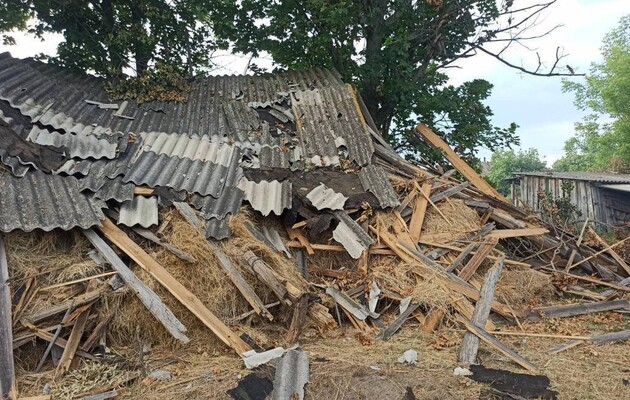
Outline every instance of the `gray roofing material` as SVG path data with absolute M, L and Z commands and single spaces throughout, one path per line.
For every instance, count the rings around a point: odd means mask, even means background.
M 226 187 L 221 195 L 217 198 L 210 196 L 201 196 L 197 194 L 192 195 L 189 203 L 197 209 L 200 210 L 205 219 L 216 218 L 223 219 L 229 214 L 235 214 L 239 211 L 245 193 L 240 189 L 235 187 Z
M 600 185 L 598 186 L 606 189 L 622 191 L 626 192 L 630 192 L 630 184 L 609 184 L 605 185 Z
M 22 178 L 15 177 L 7 171 L 0 171 L 0 231 L 7 232 L 17 229 L 28 232 L 38 228 L 47 231 L 57 228 L 68 230 L 77 227 L 85 229 L 99 225 L 103 215 L 101 208 L 105 203 L 89 195 L 80 192 L 75 178 L 48 174 L 38 171 L 30 171 Z
M 324 183 L 320 183 L 320 185 L 315 188 L 306 195 L 307 199 L 311 202 L 313 206 L 319 210 L 327 209 L 334 210 L 342 210 L 348 198 L 342 194 L 336 192 L 332 189 L 328 188 Z
M 373 164 L 361 169 L 359 173 L 359 177 L 364 190 L 373 193 L 377 198 L 381 207 L 385 208 L 398 206 L 399 202 L 395 192 L 394 192 L 393 188 L 382 167 Z
M 65 148 L 67 157 L 85 159 L 92 158 L 96 159 L 103 158 L 112 159 L 116 157 L 119 146 L 116 139 L 120 138 L 120 136 L 101 136 L 89 135 L 66 133 L 66 134 L 33 126 L 27 138 L 28 141 L 38 144 Z
M 31 168 L 27 165 L 22 164 L 18 158 L 10 156 L 8 152 L 0 147 L 0 161 L 11 170 L 12 174 L 18 177 L 23 177 L 27 172 Z
M 355 259 L 359 258 L 363 252 L 367 250 L 374 242 L 367 232 L 355 221 L 343 211 L 338 211 L 334 213 L 339 222 L 338 226 L 333 230 L 333 239 L 344 246 L 350 256 Z
M 304 387 L 310 380 L 310 374 L 308 356 L 304 351 L 299 350 L 289 349 L 278 362 L 276 368 L 273 387 L 272 399 L 277 400 L 286 400 L 290 399 L 303 400 L 305 395 Z
M 132 200 L 125 202 L 121 205 L 118 220 L 118 224 L 120 224 L 131 227 L 139 225 L 145 228 L 158 224 L 158 204 L 157 197 L 134 196 Z
M 132 183 L 122 183 L 122 177 L 118 177 L 111 179 L 106 177 L 103 184 L 93 192 L 95 197 L 104 201 L 114 200 L 121 203 L 133 199 L 134 195 L 135 185 Z
M 552 172 L 543 171 L 541 172 L 518 172 L 513 174 L 517 176 L 532 176 L 545 177 L 557 179 L 578 180 L 605 183 L 630 183 L 630 174 L 603 173 L 593 172 Z
M 275 180 L 270 182 L 264 181 L 257 183 L 244 178 L 239 182 L 238 186 L 244 193 L 244 199 L 249 202 L 254 209 L 262 213 L 263 217 L 269 215 L 272 211 L 277 215 L 281 215 L 284 209 L 289 208 L 292 203 L 292 187 L 291 182 L 287 181 L 279 182 Z
M 207 134 L 201 137 L 196 135 L 190 137 L 185 135 L 152 132 L 141 135 L 143 139 L 143 151 L 150 151 L 160 155 L 164 154 L 170 157 L 187 158 L 193 160 L 199 160 L 225 166 L 229 166 L 233 153 L 239 151 L 237 147 L 226 143 L 216 136 L 210 137 Z
M 229 226 L 229 217 L 227 216 L 221 219 L 217 218 L 211 218 L 206 221 L 205 238 L 212 238 L 218 240 L 222 240 L 229 237 L 232 232 Z

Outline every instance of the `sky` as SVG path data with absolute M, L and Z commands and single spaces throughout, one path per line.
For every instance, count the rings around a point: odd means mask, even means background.
M 521 149 L 536 148 L 549 165 L 563 155 L 563 143 L 574 134 L 574 123 L 579 121 L 583 115 L 573 104 L 573 94 L 562 92 L 561 78 L 555 77 L 535 77 L 521 73 L 500 63 L 487 55 L 480 54 L 457 63 L 457 68 L 449 70 L 452 83 L 457 84 L 476 78 L 486 79 L 495 86 L 487 104 L 494 112 L 493 123 L 498 126 L 507 127 L 512 121 L 519 125 L 517 132 L 521 140 Z M 560 64 L 564 67 L 567 63 L 578 73 L 588 72 L 590 63 L 600 61 L 599 49 L 604 35 L 615 27 L 622 16 L 630 13 L 630 0 L 559 0 L 545 12 L 531 32 L 543 32 L 557 25 L 563 25 L 548 36 L 529 43 L 529 49 L 516 45 L 505 53 L 506 58 L 514 64 L 536 68 L 536 51 L 548 65 L 554 61 L 556 49 L 559 45 L 567 56 Z M 42 53 L 53 54 L 61 38 L 53 35 L 47 36 L 44 42 L 27 36 L 16 34 L 17 46 L 0 46 L 0 52 L 9 51 L 16 57 L 27 57 Z M 243 73 L 249 58 L 223 54 L 214 59 L 219 65 L 215 73 Z M 515 7 L 522 7 L 536 2 L 532 0 L 514 0 Z M 490 158 L 492 153 L 486 149 L 480 149 L 480 156 Z M 270 66 L 270 59 L 254 60 L 262 66 Z M 570 78 L 578 81 L 584 78 Z

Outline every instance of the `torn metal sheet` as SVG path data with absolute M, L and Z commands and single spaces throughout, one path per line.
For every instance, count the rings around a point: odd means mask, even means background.
M 326 293 L 332 297 L 336 303 L 337 303 L 356 318 L 360 320 L 365 320 L 368 316 L 372 318 L 379 318 L 380 315 L 367 309 L 361 305 L 357 303 L 351 298 L 344 293 L 333 287 L 329 286 L 326 290 Z
M 332 189 L 328 188 L 324 183 L 320 183 L 320 185 L 315 188 L 306 195 L 306 198 L 311 202 L 313 206 L 319 210 L 327 209 L 334 210 L 343 210 L 345 204 L 348 198 L 342 194 L 336 192 Z
M 375 165 L 370 165 L 361 169 L 359 173 L 359 177 L 364 190 L 373 193 L 379 201 L 380 206 L 384 208 L 395 207 L 399 205 L 398 199 L 389 180 L 385 174 L 382 167 Z
M 290 399 L 303 400 L 305 395 L 305 386 L 310 380 L 310 374 L 308 357 L 307 353 L 301 350 L 296 350 L 292 349 L 287 351 L 281 359 L 277 363 L 274 381 L 272 397 L 275 400 L 285 400 Z
M 291 254 L 286 247 L 280 235 L 277 230 L 271 227 L 265 226 L 267 225 L 262 225 L 262 233 L 269 243 L 271 243 L 273 247 L 276 251 L 283 252 L 287 255 L 288 258 L 291 258 Z
M 68 230 L 77 227 L 85 229 L 99 225 L 103 215 L 101 208 L 106 204 L 90 195 L 80 192 L 75 178 L 48 174 L 38 171 L 30 171 L 22 178 L 15 177 L 7 171 L 0 171 L 0 227 L 0 231 L 7 232 L 17 229 L 28 232 L 38 228 L 47 231 L 57 228 Z
M 158 224 L 158 204 L 157 197 L 153 196 L 149 197 L 139 196 L 134 196 L 133 200 L 127 201 L 121 205 L 118 220 L 118 224 L 120 224 L 131 227 L 139 225 L 145 228 Z
M 275 215 L 281 215 L 284 209 L 289 208 L 292 203 L 292 183 L 287 181 L 279 182 L 275 180 L 270 182 L 264 181 L 258 183 L 242 178 L 238 186 L 245 194 L 244 199 L 249 202 L 254 209 L 262 213 L 263 216 L 267 216 L 273 211 Z
M 333 214 L 340 222 L 333 232 L 333 239 L 344 246 L 349 255 L 354 259 L 358 259 L 364 251 L 365 251 L 375 242 L 363 228 L 343 211 L 338 211 Z
M 121 135 L 101 136 L 79 134 L 63 133 L 56 131 L 51 131 L 33 126 L 27 138 L 28 141 L 41 145 L 53 146 L 59 148 L 64 148 L 68 157 L 73 158 L 86 159 L 91 158 L 96 159 L 103 158 L 112 159 L 116 157 L 120 146 L 119 140 L 125 140 Z

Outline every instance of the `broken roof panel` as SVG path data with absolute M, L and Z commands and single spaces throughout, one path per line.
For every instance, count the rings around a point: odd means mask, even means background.
M 315 188 L 306 195 L 307 199 L 311 202 L 313 206 L 319 210 L 327 209 L 334 210 L 342 210 L 348 198 L 342 194 L 336 192 L 332 189 L 328 188 L 324 183 L 320 183 L 320 185 Z
M 121 206 L 118 219 L 118 223 L 129 227 L 139 225 L 145 228 L 158 224 L 158 199 L 154 196 L 149 197 L 139 196 L 134 196 L 132 200 L 124 202 Z
M 381 207 L 385 208 L 398 206 L 399 202 L 395 192 L 394 192 L 393 188 L 382 167 L 373 164 L 361 169 L 359 173 L 359 177 L 364 190 L 373 193 L 377 198 Z
M 288 399 L 303 400 L 305 395 L 305 386 L 310 380 L 310 376 L 308 356 L 303 350 L 289 349 L 278 362 L 276 368 L 273 387 L 272 399 L 277 400 L 284 400 Z
M 38 144 L 65 148 L 67 157 L 85 159 L 92 158 L 96 159 L 103 158 L 112 159 L 116 157 L 119 149 L 118 139 L 123 139 L 121 135 L 101 136 L 68 133 L 64 134 L 56 131 L 52 131 L 33 126 L 27 138 L 28 141 Z
M 232 232 L 229 226 L 229 216 L 225 216 L 227 217 L 221 219 L 217 218 L 211 218 L 206 221 L 206 227 L 205 234 L 206 238 L 212 238 L 218 240 L 222 240 L 228 238 Z
M 342 244 L 350 256 L 355 259 L 359 258 L 363 252 L 367 250 L 374 242 L 373 240 L 365 230 L 344 211 L 338 211 L 333 214 L 338 219 L 339 223 L 333 232 L 333 239 Z
M 245 193 L 240 189 L 236 187 L 226 187 L 221 195 L 217 198 L 210 196 L 202 196 L 195 194 L 191 197 L 190 202 L 196 209 L 200 210 L 205 219 L 216 218 L 223 219 L 226 215 L 237 213 L 240 208 Z
M 265 216 L 269 215 L 272 211 L 277 215 L 281 215 L 284 209 L 289 208 L 292 203 L 292 187 L 291 182 L 287 181 L 279 182 L 276 180 L 270 182 L 266 181 L 261 181 L 257 183 L 244 178 L 239 182 L 238 186 L 244 193 L 244 199 L 249 202 L 254 209 L 260 212 Z
M 28 232 L 38 228 L 47 231 L 57 228 L 67 230 L 77 227 L 85 229 L 99 225 L 103 215 L 101 208 L 104 203 L 90 195 L 80 192 L 75 178 L 48 174 L 38 171 L 30 171 L 22 178 L 15 177 L 7 171 L 0 171 L 0 227 L 0 231 L 7 232 L 17 229 Z

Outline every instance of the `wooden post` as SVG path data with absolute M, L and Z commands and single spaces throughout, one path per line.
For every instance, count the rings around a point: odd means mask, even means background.
M 17 388 L 16 384 L 13 354 L 13 350 L 11 296 L 8 280 L 9 280 L 8 266 L 4 242 L 0 234 L 0 398 L 13 400 L 17 399 Z

